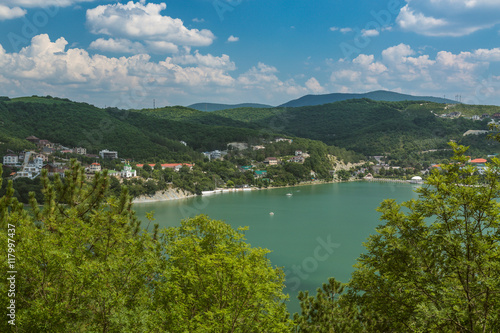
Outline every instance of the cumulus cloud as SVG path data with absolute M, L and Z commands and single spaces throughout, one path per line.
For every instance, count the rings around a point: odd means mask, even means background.
M 137 42 L 133 42 L 129 40 L 125 39 L 116 39 L 110 38 L 108 39 L 100 38 L 91 43 L 90 46 L 91 49 L 95 49 L 107 52 L 136 54 L 145 52 L 144 44 Z
M 160 3 L 159 4 L 151 3 L 145 4 L 144 0 L 138 2 L 129 2 L 125 4 L 118 3 L 107 5 L 102 5 L 92 9 L 87 10 L 86 17 L 87 21 L 87 25 L 91 33 L 110 36 L 113 40 L 130 40 L 143 43 L 146 48 L 151 47 L 152 51 L 159 52 L 177 52 L 179 46 L 207 46 L 211 44 L 215 38 L 212 32 L 208 30 L 189 29 L 185 27 L 183 21 L 179 19 L 161 15 L 161 12 L 166 9 L 166 3 Z M 97 43 L 94 43 L 94 47 L 99 46 L 107 46 L 101 41 Z M 106 48 L 101 49 L 105 52 Z
M 321 85 L 316 78 L 312 77 L 310 79 L 306 81 L 305 86 L 312 92 L 316 94 L 321 94 L 326 92 L 326 89 L 323 87 Z
M 417 1 L 411 0 L 406 0 L 407 4 L 402 8 L 396 20 L 397 24 L 404 30 L 411 31 L 420 34 L 430 36 L 444 36 L 457 37 L 471 34 L 479 30 L 493 27 L 500 22 L 500 17 L 498 13 L 500 9 L 500 2 L 492 0 L 421 0 Z
M 361 32 L 362 36 L 365 37 L 375 37 L 380 35 L 380 32 L 378 30 L 374 29 L 370 29 L 366 30 L 364 28 Z
M 4 5 L 0 4 L 0 21 L 22 17 L 26 14 L 26 10 L 19 8 L 21 7 L 16 7 L 10 8 Z
M 427 54 L 418 54 L 408 45 L 403 43 L 385 49 L 378 56 L 362 54 L 351 61 L 343 59 L 331 64 L 333 68 L 330 81 L 336 91 L 345 91 L 354 92 L 384 89 L 424 95 L 439 95 L 444 94 L 451 95 L 459 93 L 467 97 L 466 102 L 475 103 L 493 103 L 494 96 L 500 95 L 500 81 L 498 77 L 489 77 L 488 70 L 491 65 L 500 62 L 500 48 L 488 49 L 480 49 L 470 52 L 453 53 L 446 51 L 440 51 L 433 57 Z M 488 95 L 479 95 L 477 91 L 487 91 Z M 485 85 L 487 89 L 483 89 Z
M 34 95 L 50 95 L 69 98 L 99 105 L 109 105 L 127 108 L 144 107 L 144 99 L 155 98 L 158 103 L 187 105 L 197 101 L 218 99 L 229 102 L 248 101 L 250 96 L 255 100 L 260 102 L 275 103 L 298 97 L 314 89 L 319 89 L 320 85 L 310 81 L 307 88 L 291 80 L 283 81 L 278 78 L 278 70 L 272 66 L 260 63 L 236 77 L 230 74 L 237 67 L 228 55 L 215 56 L 210 54 L 202 54 L 198 51 L 191 53 L 190 48 L 183 48 L 176 54 L 161 61 L 153 61 L 148 54 L 138 54 L 127 56 L 111 57 L 100 54 L 89 54 L 85 49 L 69 47 L 68 41 L 62 37 L 52 41 L 46 33 L 32 38 L 30 45 L 17 52 L 8 53 L 0 44 L 0 90 L 5 94 L 11 96 Z M 101 39 L 96 42 L 100 48 L 106 48 L 110 51 L 135 53 L 142 45 L 119 39 Z
M 239 41 L 239 37 L 236 37 L 232 35 L 228 38 L 228 40 L 226 41 L 231 42 L 235 42 Z

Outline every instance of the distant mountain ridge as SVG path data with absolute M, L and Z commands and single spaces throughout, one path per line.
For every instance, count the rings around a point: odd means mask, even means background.
M 458 102 L 449 99 L 430 96 L 415 96 L 389 91 L 380 90 L 366 93 L 336 93 L 317 95 L 307 95 L 294 100 L 292 100 L 281 105 L 278 107 L 296 107 L 320 105 L 342 101 L 352 99 L 358 99 L 367 98 L 376 101 L 384 101 L 395 102 L 408 100 L 409 101 L 425 101 L 438 103 L 457 104 Z
M 195 104 L 189 105 L 188 108 L 190 108 L 201 111 L 205 111 L 210 112 L 229 109 L 242 108 L 273 108 L 273 106 L 263 104 L 255 103 L 228 104 L 206 103 L 197 103 Z

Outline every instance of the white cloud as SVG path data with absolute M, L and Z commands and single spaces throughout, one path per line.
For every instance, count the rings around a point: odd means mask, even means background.
M 375 37 L 380 35 L 380 33 L 379 31 L 375 29 L 371 29 L 367 30 L 363 29 L 361 32 L 362 36 L 365 37 Z
M 224 54 L 220 57 L 213 56 L 209 54 L 207 55 L 203 55 L 196 51 L 195 50 L 195 54 L 186 54 L 172 57 L 172 62 L 177 64 L 184 65 L 195 65 L 204 67 L 224 69 L 224 70 L 231 71 L 236 69 L 235 63 L 231 61 L 229 56 Z
M 86 50 L 69 46 L 68 41 L 62 37 L 52 42 L 47 34 L 34 36 L 30 45 L 15 53 L 8 53 L 0 44 L 0 91 L 12 97 L 30 95 L 49 95 L 68 98 L 100 105 L 116 106 L 126 108 L 138 108 L 150 105 L 149 101 L 155 97 L 158 104 L 179 104 L 186 105 L 201 101 L 216 101 L 232 103 L 253 101 L 272 104 L 278 104 L 313 91 L 321 91 L 321 85 L 310 78 L 306 86 L 299 84 L 292 79 L 284 81 L 278 78 L 278 71 L 276 67 L 260 63 L 234 78 L 230 73 L 237 68 L 228 55 L 215 56 L 210 54 L 201 54 L 198 50 L 192 54 L 189 47 L 182 48 L 177 54 L 162 61 L 156 62 L 147 54 L 138 54 L 129 56 L 111 57 L 100 54 L 89 54 Z M 94 45 L 100 49 L 134 52 L 140 50 L 142 44 L 119 39 L 98 39 Z
M 228 40 L 226 41 L 231 42 L 235 42 L 239 41 L 239 37 L 236 37 L 232 35 L 228 38 Z
M 445 36 L 456 37 L 468 35 L 482 29 L 490 28 L 500 23 L 500 17 L 498 13 L 500 10 L 500 1 L 492 0 L 421 0 L 417 1 L 411 0 L 406 0 L 407 4 L 402 8 L 396 20 L 397 24 L 404 30 L 411 31 L 420 34 L 430 36 Z
M 107 35 L 115 39 L 122 40 L 126 39 L 141 42 L 155 52 L 177 52 L 179 46 L 207 46 L 211 44 L 215 38 L 212 32 L 208 30 L 189 29 L 185 27 L 183 21 L 179 19 L 161 15 L 161 12 L 166 9 L 166 3 L 161 3 L 157 4 L 151 3 L 145 4 L 144 0 L 135 3 L 131 1 L 125 4 L 118 3 L 109 5 L 102 5 L 92 9 L 87 10 L 87 25 L 92 33 Z
M 335 27 L 330 27 L 330 29 L 328 30 L 333 31 L 337 31 L 341 28 Z
M 347 28 L 342 28 L 341 27 L 340 32 L 344 34 L 352 32 L 353 30 L 352 28 L 346 27 Z
M 321 94 L 326 92 L 326 89 L 323 87 L 321 85 L 316 78 L 312 77 L 310 79 L 306 81 L 305 86 L 312 92 L 316 94 Z
M 380 89 L 384 89 L 422 95 L 442 96 L 444 94 L 451 96 L 459 92 L 464 97 L 466 102 L 477 104 L 499 103 L 498 98 L 500 94 L 500 78 L 489 76 L 489 68 L 495 63 L 500 63 L 500 48 L 488 49 L 480 49 L 470 52 L 461 52 L 457 54 L 446 51 L 440 51 L 433 57 L 428 54 L 417 54 L 410 46 L 402 43 L 385 49 L 378 56 L 362 54 L 351 61 L 344 59 L 334 62 L 330 62 L 332 69 L 330 80 L 333 90 L 338 91 L 347 90 L 351 92 L 359 92 Z
M 22 9 L 19 7 L 10 8 L 4 5 L 0 4 L 0 21 L 4 20 L 13 19 L 17 18 L 22 17 L 27 14 L 26 10 Z
M 115 39 L 111 38 L 107 39 L 100 38 L 90 44 L 90 48 L 100 50 L 105 52 L 124 53 L 129 53 L 133 54 L 144 53 L 145 51 L 144 45 L 138 42 L 133 42 L 129 40 L 125 39 Z
M 205 19 L 193 18 L 195 19 L 192 19 L 193 22 L 198 23 L 204 23 L 205 21 Z

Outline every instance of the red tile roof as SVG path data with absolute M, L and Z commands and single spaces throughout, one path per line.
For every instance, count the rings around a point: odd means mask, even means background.
M 477 159 L 471 160 L 470 163 L 486 163 L 487 161 L 486 159 L 478 158 Z

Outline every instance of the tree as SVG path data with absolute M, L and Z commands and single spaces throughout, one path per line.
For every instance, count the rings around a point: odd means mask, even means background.
M 30 214 L 12 198 L 12 188 L 11 183 L 0 205 L 2 210 L 0 244 L 7 249 L 8 238 L 6 229 L 15 224 L 15 250 L 16 290 L 15 294 L 16 314 L 16 326 L 9 326 L 5 320 L 0 322 L 0 331 L 7 332 L 14 327 L 21 332 L 141 332 L 141 321 L 146 320 L 151 314 L 147 307 L 151 291 L 148 287 L 147 272 L 152 271 L 153 259 L 148 248 L 152 247 L 152 237 L 139 232 L 139 222 L 131 208 L 130 198 L 125 189 L 119 198 L 106 198 L 108 179 L 106 172 L 96 174 L 92 184 L 85 184 L 83 169 L 73 160 L 70 171 L 63 180 L 57 176 L 52 184 L 44 171 L 43 178 L 45 205 L 41 210 L 32 193 Z M 2 304 L 9 302 L 6 292 L 0 295 Z M 6 261 L 2 261 L 2 271 L 10 271 Z M 3 279 L 0 283 L 4 289 L 7 280 Z
M 320 308 L 337 308 L 335 320 L 344 321 L 347 317 L 355 318 L 360 328 L 356 331 L 379 332 L 494 332 L 500 331 L 500 286 L 498 278 L 500 274 L 500 205 L 496 200 L 500 195 L 500 160 L 494 158 L 484 176 L 483 183 L 479 183 L 479 177 L 474 174 L 475 168 L 465 164 L 468 158 L 465 154 L 467 148 L 452 144 L 455 154 L 454 163 L 443 166 L 443 173 L 435 172 L 429 177 L 425 186 L 417 190 L 420 198 L 398 204 L 393 200 L 385 200 L 378 209 L 382 214 L 381 219 L 387 222 L 377 228 L 377 234 L 369 237 L 366 247 L 366 253 L 360 256 L 354 273 L 348 284 L 348 291 L 338 298 L 325 302 L 315 302 Z M 329 323 L 324 317 L 318 319 L 303 311 L 302 316 L 297 316 L 297 323 Z
M 236 231 L 222 221 L 210 220 L 207 216 L 201 215 L 195 218 L 183 220 L 180 227 L 168 229 L 162 237 L 161 246 L 157 251 L 164 252 L 168 259 L 163 261 L 161 275 L 165 279 L 157 280 L 153 286 L 157 295 L 154 301 L 154 306 L 158 311 L 153 326 L 167 332 L 288 332 L 291 325 L 285 303 L 287 296 L 282 293 L 284 282 L 284 274 L 281 269 L 273 268 L 266 256 L 269 250 L 258 248 L 252 248 L 244 240 L 243 231 L 248 228 L 240 228 Z
M 183 221 L 181 227 L 159 231 L 156 224 L 152 233 L 141 228 L 133 210 L 127 188 L 123 187 L 119 197 L 109 196 L 107 172 L 97 173 L 90 183 L 86 182 L 83 168 L 74 160 L 64 178 L 56 176 L 53 182 L 48 179 L 46 171 L 42 175 L 44 206 L 40 207 L 31 192 L 31 211 L 27 211 L 15 197 L 11 180 L 0 200 L 0 245 L 4 249 L 12 248 L 16 262 L 1 261 L 0 268 L 4 272 L 16 270 L 14 296 L 6 292 L 0 293 L 0 302 L 5 309 L 15 300 L 15 327 L 4 320 L 0 321 L 0 332 L 184 332 L 188 329 L 198 332 L 236 332 L 257 331 L 284 332 L 289 330 L 290 323 L 284 302 L 287 298 L 282 292 L 285 274 L 279 269 L 273 268 L 266 256 L 268 250 L 253 247 L 243 241 L 243 229 L 236 231 L 224 222 L 209 220 L 205 215 Z M 12 289 L 10 280 L 1 278 L 0 287 L 3 292 Z M 0 186 L 2 181 L 0 167 Z M 150 222 L 154 219 L 148 214 Z

